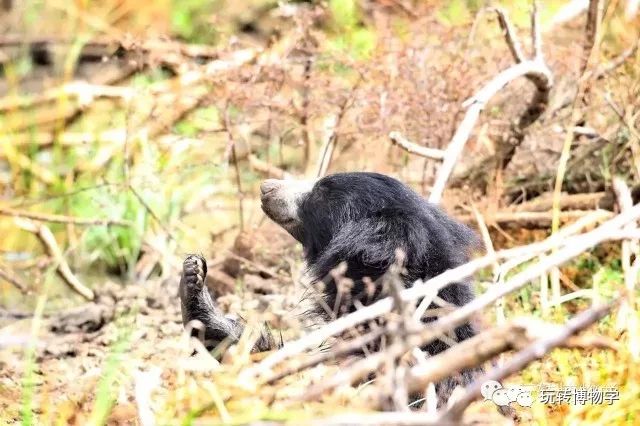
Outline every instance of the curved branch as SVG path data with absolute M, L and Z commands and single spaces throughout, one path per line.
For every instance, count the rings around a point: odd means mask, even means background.
M 484 107 L 494 95 L 510 82 L 520 77 L 526 77 L 535 84 L 537 91 L 529 107 L 521 119 L 520 126 L 524 127 L 537 119 L 548 103 L 550 91 L 553 85 L 553 76 L 547 65 L 540 58 L 519 63 L 501 72 L 490 81 L 479 91 L 475 95 L 464 102 L 462 107 L 469 107 L 446 150 L 444 160 L 438 172 L 429 200 L 433 203 L 439 203 L 447 182 L 460 155 Z

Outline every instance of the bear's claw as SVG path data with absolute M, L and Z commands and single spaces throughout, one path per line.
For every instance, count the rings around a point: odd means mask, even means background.
M 185 285 L 191 290 L 201 290 L 204 284 L 207 272 L 207 266 L 206 261 L 202 255 L 188 255 L 183 264 L 183 270 L 182 274 Z

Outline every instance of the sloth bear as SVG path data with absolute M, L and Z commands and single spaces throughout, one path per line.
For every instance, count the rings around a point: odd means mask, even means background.
M 470 248 L 477 244 L 475 233 L 469 228 L 451 218 L 396 179 L 376 173 L 355 172 L 329 175 L 314 182 L 268 179 L 261 186 L 262 208 L 266 215 L 282 227 L 302 244 L 308 271 L 321 297 L 317 301 L 317 309 L 309 314 L 328 318 L 343 315 L 371 303 L 384 296 L 383 279 L 388 269 L 397 262 L 398 249 L 402 253 L 400 278 L 406 288 L 418 280 L 428 279 L 468 261 Z M 216 306 L 204 284 L 207 269 L 204 259 L 193 254 L 185 260 L 180 287 L 183 321 L 185 325 L 191 320 L 199 320 L 205 329 L 195 333 L 209 350 L 223 342 L 236 342 L 243 330 L 242 323 L 225 317 Z M 460 306 L 473 300 L 473 292 L 469 282 L 458 282 L 440 290 L 439 297 L 450 305 Z M 480 370 L 463 370 L 457 375 L 436 384 L 436 391 L 440 405 L 446 401 L 456 385 L 466 386 Z M 457 327 L 447 341 L 459 341 L 470 338 L 476 334 L 473 326 L 469 323 Z M 269 331 L 264 331 L 255 346 L 254 351 L 268 350 L 277 347 Z M 423 350 L 432 355 L 445 351 L 450 345 L 440 339 L 426 345 Z M 340 286 L 348 278 L 347 292 Z M 341 278 L 335 273 L 335 269 L 342 269 Z M 427 322 L 437 319 L 432 317 L 423 319 Z

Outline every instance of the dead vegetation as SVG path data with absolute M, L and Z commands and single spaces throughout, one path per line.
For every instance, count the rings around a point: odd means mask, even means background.
M 617 405 L 519 407 L 518 421 L 560 423 L 599 421 L 632 425 L 638 412 L 640 339 L 638 321 L 640 136 L 638 26 L 633 2 L 590 1 L 542 20 L 535 2 L 529 16 L 530 37 L 521 37 L 526 27 L 513 25 L 510 8 L 483 8 L 473 21 L 456 26 L 442 20 L 442 9 L 434 2 L 365 2 L 342 28 L 333 7 L 285 4 L 273 10 L 287 25 L 265 43 L 231 39 L 215 47 L 153 37 L 124 36 L 116 21 L 81 43 L 70 35 L 28 37 L 12 32 L 0 37 L 2 133 L 0 137 L 0 231 L 7 234 L 0 259 L 1 290 L 23 294 L 2 299 L 0 341 L 0 407 L 7 422 L 99 424 L 233 423 L 350 424 L 443 424 L 504 422 L 491 403 L 477 401 L 484 380 L 537 383 L 615 385 L 621 393 Z M 487 254 L 407 290 L 388 285 L 388 298 L 326 324 L 305 324 L 303 267 L 290 239 L 265 221 L 257 207 L 255 189 L 262 177 L 319 176 L 340 170 L 372 170 L 395 175 L 481 231 Z M 184 253 L 204 251 L 212 268 L 207 285 L 227 312 L 242 312 L 251 324 L 268 321 L 287 344 L 274 353 L 250 355 L 251 332 L 219 362 L 182 333 L 177 300 L 177 272 Z M 441 318 L 426 328 L 418 321 L 440 288 L 478 272 L 479 298 L 457 310 L 443 305 Z M 460 368 L 491 362 L 485 378 L 457 394 L 446 409 L 435 411 L 432 382 Z M 446 333 L 469 317 L 480 317 L 487 327 L 481 335 L 427 360 L 415 348 Z M 574 282 L 568 269 L 581 262 L 598 262 L 592 251 L 606 243 L 617 247 L 615 279 L 608 264 L 587 273 L 587 283 Z M 85 282 L 81 273 L 91 266 L 126 276 L 127 285 Z M 381 335 L 388 341 L 384 351 L 356 359 L 350 355 Z M 543 230 L 544 237 L 526 245 L 516 234 L 524 229 Z M 45 309 L 49 299 L 62 299 L 52 287 L 68 288 L 58 309 Z M 17 64 L 26 53 L 35 69 L 21 76 Z M 421 394 L 424 404 L 419 410 L 408 410 L 409 394 Z M 387 321 L 362 335 L 357 324 L 374 324 L 382 316 Z

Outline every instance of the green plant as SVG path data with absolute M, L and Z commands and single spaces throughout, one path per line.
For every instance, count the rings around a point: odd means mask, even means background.
M 132 328 L 130 325 L 122 325 L 119 336 L 113 344 L 102 371 L 102 375 L 97 387 L 94 405 L 88 424 L 95 425 L 101 425 L 105 424 L 116 400 L 119 379 L 121 379 L 122 373 L 120 369 L 122 365 L 125 352 L 129 346 Z
M 174 34 L 190 42 L 208 43 L 212 43 L 216 41 L 218 34 L 210 21 L 213 12 L 220 6 L 218 1 L 198 0 L 177 0 L 172 2 L 171 28 Z
M 332 48 L 348 52 L 359 58 L 367 58 L 372 52 L 376 43 L 376 35 L 372 30 L 366 27 L 362 21 L 356 0 L 329 0 L 329 8 L 332 19 L 331 25 L 332 38 L 330 39 Z

